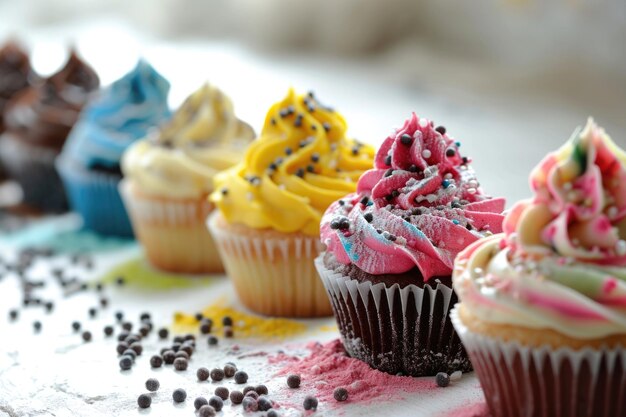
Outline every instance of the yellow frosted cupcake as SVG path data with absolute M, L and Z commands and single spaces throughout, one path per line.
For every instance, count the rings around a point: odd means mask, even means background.
M 267 315 L 301 317 L 325 316 L 332 314 L 327 295 L 314 267 L 314 259 L 320 254 L 319 227 L 322 215 L 331 203 L 356 190 L 356 182 L 361 174 L 373 165 L 374 149 L 346 137 L 346 122 L 340 114 L 321 104 L 312 94 L 299 95 L 291 89 L 285 98 L 270 108 L 261 134 L 248 148 L 243 162 L 215 176 L 215 190 L 211 196 L 218 209 L 209 219 L 208 224 L 218 245 L 226 271 L 231 278 L 243 303 L 252 310 Z
M 122 167 L 125 178 L 120 185 L 121 192 L 132 222 L 135 234 L 144 247 L 147 256 L 153 265 L 165 270 L 184 273 L 221 272 L 223 268 L 212 238 L 205 226 L 206 218 L 214 207 L 207 199 L 213 188 L 213 178 L 216 173 L 237 164 L 243 156 L 243 150 L 255 136 L 251 127 L 236 117 L 231 100 L 217 88 L 206 84 L 188 98 L 174 115 L 171 121 L 154 136 L 137 142 L 124 153 Z

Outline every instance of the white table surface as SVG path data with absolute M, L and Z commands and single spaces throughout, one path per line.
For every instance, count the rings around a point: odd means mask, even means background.
M 216 385 L 197 381 L 195 372 L 200 365 L 212 369 L 232 360 L 250 375 L 249 384 L 267 384 L 271 397 L 284 405 L 290 393 L 284 378 L 274 376 L 281 365 L 270 365 L 266 355 L 276 354 L 280 350 L 303 357 L 309 352 L 303 347 L 310 341 L 326 342 L 338 338 L 333 318 L 301 321 L 310 329 L 304 334 L 282 339 L 262 340 L 235 336 L 231 341 L 220 337 L 219 348 L 209 348 L 204 337 L 198 335 L 197 348 L 186 372 L 176 372 L 169 366 L 152 370 L 148 359 L 169 343 L 158 340 L 155 332 L 142 341 L 144 351 L 129 372 L 120 371 L 116 352 L 117 338 L 106 338 L 103 333 L 104 326 L 115 323 L 114 313 L 120 310 L 137 326 L 139 316 L 143 311 L 151 312 L 155 329 L 172 324 L 173 314 L 179 311 L 192 314 L 219 300 L 241 311 L 246 311 L 237 301 L 231 283 L 223 276 L 180 278 L 194 281 L 190 287 L 166 289 L 138 284 L 128 275 L 126 286 L 106 285 L 104 295 L 110 299 L 110 306 L 99 310 L 96 318 L 89 318 L 88 309 L 98 305 L 98 293 L 89 290 L 65 298 L 51 275 L 50 268 L 63 267 L 67 276 L 77 276 L 86 281 L 98 280 L 112 267 L 143 256 L 135 243 L 122 243 L 119 249 L 96 240 L 91 242 L 94 265 L 93 271 L 71 264 L 66 252 L 51 258 L 38 260 L 26 275 L 29 279 L 47 281 L 46 287 L 36 292 L 37 296 L 56 301 L 53 313 L 46 313 L 42 307 L 21 308 L 21 294 L 18 277 L 9 271 L 0 282 L 0 417 L 45 416 L 194 416 L 193 400 L 200 395 L 210 398 Z M 348 402 L 339 406 L 322 402 L 315 416 L 367 416 L 385 412 L 395 416 L 450 416 L 450 411 L 482 402 L 482 394 L 474 375 L 468 374 L 446 388 L 435 387 L 433 378 L 425 378 L 434 388 L 410 392 L 401 399 L 372 398 L 369 403 Z M 80 221 L 71 214 L 63 218 L 29 226 L 28 230 L 0 238 L 0 252 L 5 262 L 14 259 L 15 248 L 33 245 L 56 246 L 54 241 L 62 237 L 64 248 L 75 246 L 70 233 Z M 137 406 L 137 397 L 146 391 L 143 384 L 149 377 L 156 377 L 162 385 L 148 410 L 140 410 Z M 83 343 L 80 333 L 74 333 L 70 324 L 75 320 L 81 322 L 83 330 L 92 331 L 93 342 Z M 175 405 L 170 395 L 176 387 L 187 390 L 188 398 L 184 404 Z M 242 415 L 242 406 L 233 407 L 227 401 L 221 416 Z M 282 406 L 283 416 L 303 416 L 302 407 Z M 304 383 L 295 398 L 316 393 L 315 387 Z M 8 320 L 8 311 L 19 307 L 20 315 L 16 321 Z M 42 331 L 38 334 L 33 331 L 32 323 L 36 320 L 42 321 Z M 243 389 L 230 379 L 222 384 L 231 389 Z M 231 353 L 233 345 L 240 346 L 237 352 Z M 243 356 L 260 351 L 262 355 Z M 260 412 L 245 415 L 261 416 Z

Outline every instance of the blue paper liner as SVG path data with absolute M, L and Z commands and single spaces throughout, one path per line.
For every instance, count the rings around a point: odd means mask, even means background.
M 118 185 L 122 178 L 119 175 L 87 169 L 80 165 L 62 157 L 57 160 L 57 168 L 65 186 L 71 208 L 82 216 L 85 228 L 103 235 L 125 237 L 134 237 L 133 231 L 129 217 L 118 190 Z

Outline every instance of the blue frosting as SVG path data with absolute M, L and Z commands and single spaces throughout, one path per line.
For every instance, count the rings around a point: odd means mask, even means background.
M 144 60 L 140 60 L 133 70 L 100 92 L 88 105 L 82 113 L 79 120 L 71 132 L 62 154 L 90 168 L 97 166 L 114 169 L 119 167 L 121 157 L 126 148 L 135 141 L 144 137 L 151 128 L 156 127 L 171 116 L 167 101 L 170 86 L 168 81 Z

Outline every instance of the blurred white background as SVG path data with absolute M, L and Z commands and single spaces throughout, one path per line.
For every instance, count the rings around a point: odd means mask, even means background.
M 314 89 L 321 98 L 344 113 L 354 136 L 377 145 L 394 126 L 400 125 L 412 110 L 447 126 L 450 133 L 463 142 L 465 153 L 473 157 L 480 178 L 488 193 L 506 196 L 511 202 L 528 195 L 527 174 L 545 153 L 559 146 L 591 114 L 619 144 L 626 147 L 626 1 L 555 0 L 385 0 L 319 0 L 314 2 L 301 0 L 0 0 L 0 40 L 12 37 L 22 40 L 32 51 L 35 69 L 46 74 L 60 66 L 70 44 L 77 45 L 81 53 L 98 70 L 105 85 L 131 68 L 138 56 L 145 56 L 171 80 L 173 107 L 207 79 L 231 94 L 241 115 L 259 129 L 266 109 L 292 85 L 301 90 Z

